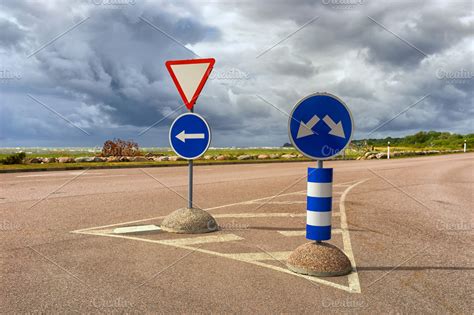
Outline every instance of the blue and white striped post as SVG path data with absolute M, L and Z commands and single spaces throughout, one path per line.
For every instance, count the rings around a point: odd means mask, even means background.
M 333 172 L 333 168 L 322 168 L 322 162 L 319 168 L 308 168 L 307 197 L 307 215 L 306 238 L 310 240 L 321 241 L 331 239 L 331 228 L 332 206 L 332 192 Z

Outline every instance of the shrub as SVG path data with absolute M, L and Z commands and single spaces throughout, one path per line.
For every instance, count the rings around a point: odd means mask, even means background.
M 22 164 L 26 156 L 27 155 L 23 152 L 19 152 L 19 153 L 12 154 L 8 156 L 1 160 L 0 159 L 1 163 L 6 164 Z
M 119 139 L 115 139 L 113 140 L 109 140 L 104 143 L 102 151 L 102 156 L 137 156 L 141 155 L 138 144 L 132 141 L 127 141 Z

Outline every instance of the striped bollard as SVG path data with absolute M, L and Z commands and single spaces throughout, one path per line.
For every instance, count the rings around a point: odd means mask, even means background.
M 318 161 L 319 168 L 308 168 L 307 193 L 307 203 L 306 238 L 312 241 L 299 246 L 290 255 L 287 261 L 287 265 L 290 270 L 296 273 L 320 277 L 335 276 L 342 276 L 350 273 L 352 269 L 351 262 L 344 252 L 335 245 L 321 241 L 331 240 L 332 200 L 332 192 L 333 172 L 333 168 L 322 168 L 322 161 Z
M 332 196 L 333 168 L 308 168 L 307 197 L 307 213 L 306 236 L 307 239 L 316 241 L 331 240 Z

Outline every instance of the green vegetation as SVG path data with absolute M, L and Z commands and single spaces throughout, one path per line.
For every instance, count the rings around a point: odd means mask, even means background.
M 40 163 L 47 158 L 67 157 L 72 158 L 101 156 L 102 150 L 98 148 L 72 148 L 50 149 L 42 148 L 8 149 L 0 149 L 0 170 L 13 170 L 77 169 L 96 168 L 167 166 L 185 165 L 187 161 L 155 161 L 151 160 L 124 162 L 113 161 L 103 162 L 90 162 L 78 161 L 74 163 L 66 163 L 52 162 Z M 467 140 L 468 149 L 474 148 L 474 134 L 463 135 L 440 132 L 431 131 L 427 132 L 421 132 L 401 138 L 388 137 L 384 139 L 353 140 L 350 146 L 345 150 L 344 154 L 335 159 L 364 159 L 368 155 L 386 152 L 387 142 L 390 141 L 393 158 L 397 158 L 430 154 L 449 153 L 448 150 L 462 150 L 464 141 Z M 309 160 L 303 157 L 296 157 L 299 153 L 296 149 L 290 146 L 276 148 L 210 148 L 205 155 L 211 155 L 211 159 L 199 158 L 195 164 L 255 163 L 302 161 Z M 141 157 L 152 156 L 176 156 L 170 148 L 140 148 Z M 251 155 L 251 159 L 238 160 L 237 157 L 243 155 Z M 291 158 L 281 158 L 283 154 L 295 155 Z M 267 155 L 266 158 L 258 159 L 257 155 Z M 216 159 L 216 156 L 225 156 L 225 159 Z M 277 156 L 269 158 L 272 154 Z
M 382 147 L 386 147 L 389 140 L 392 147 L 397 147 L 425 149 L 425 148 L 441 150 L 450 149 L 462 149 L 463 147 L 464 140 L 467 140 L 467 144 L 468 148 L 472 148 L 474 144 L 474 134 L 461 135 L 459 134 L 453 134 L 448 132 L 424 131 L 417 132 L 419 133 L 401 138 L 395 138 L 389 137 L 382 139 L 355 140 L 353 143 L 360 146 L 366 142 L 368 146 Z
M 23 152 L 18 152 L 20 153 L 16 153 L 9 155 L 5 156 L 4 158 L 0 159 L 0 163 L 8 165 L 15 164 L 22 164 L 25 158 L 26 158 L 26 154 Z

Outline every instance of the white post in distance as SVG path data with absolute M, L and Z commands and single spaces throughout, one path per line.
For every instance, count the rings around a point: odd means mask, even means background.
M 465 139 L 464 141 L 463 150 L 465 154 L 467 151 L 467 144 Z
M 388 141 L 387 152 L 387 159 L 390 159 L 390 141 Z

